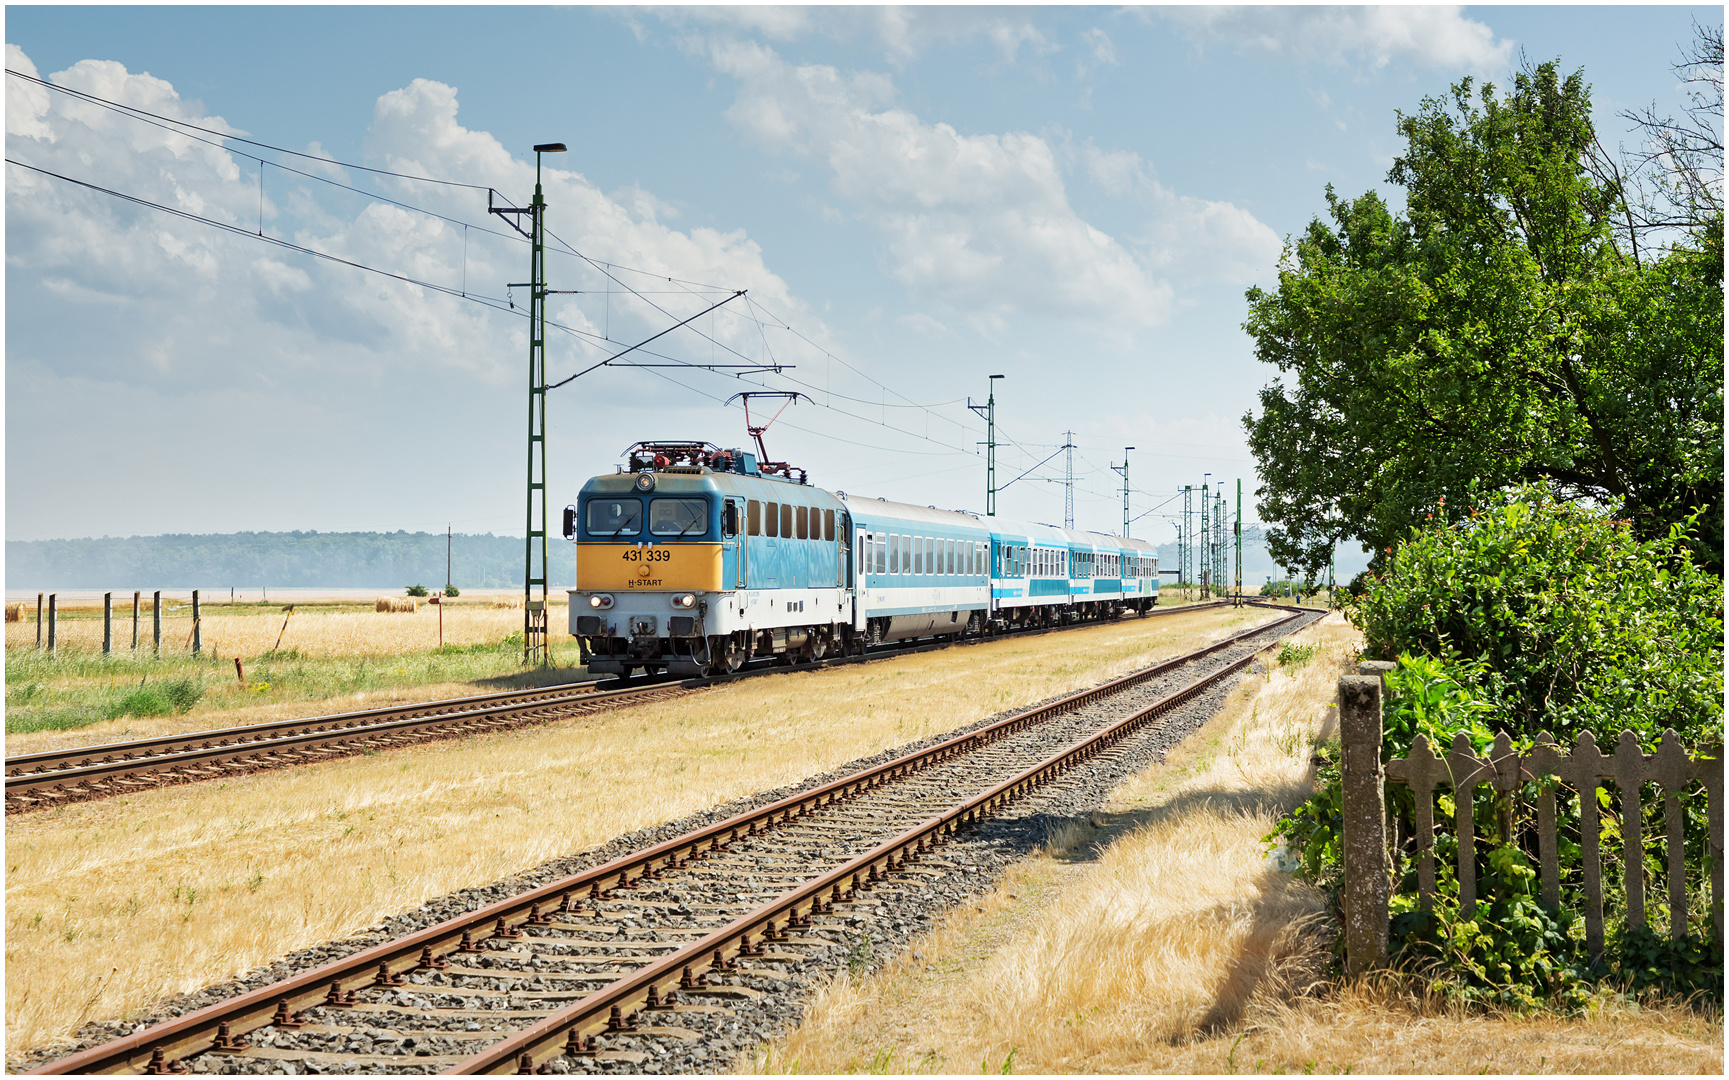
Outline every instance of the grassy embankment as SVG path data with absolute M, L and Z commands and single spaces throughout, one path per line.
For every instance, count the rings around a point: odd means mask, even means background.
M 1260 611 L 1206 610 L 932 652 L 890 661 L 746 681 L 697 696 L 507 733 L 250 776 L 221 785 L 188 785 L 7 820 L 6 1042 L 14 1050 L 50 1043 L 92 1018 L 128 1016 L 167 995 L 191 990 L 310 945 L 340 937 L 452 890 L 494 881 L 558 855 L 588 849 L 612 837 L 832 769 L 848 761 L 976 721 L 1003 709 L 1090 685 L 1276 616 Z
M 450 600 L 444 611 L 444 647 L 439 647 L 439 608 L 423 604 L 416 613 L 375 613 L 372 603 L 298 603 L 291 617 L 275 604 L 206 605 L 200 622 L 204 654 L 194 659 L 186 649 L 190 618 L 170 619 L 162 657 L 151 656 L 149 609 L 143 617 L 142 648 L 131 651 L 130 610 L 116 620 L 114 653 L 101 655 L 101 606 L 63 611 L 61 630 L 67 645 L 52 656 L 35 649 L 35 622 L 7 623 L 6 722 L 7 754 L 371 706 L 398 699 L 429 699 L 584 678 L 562 604 L 549 611 L 554 668 L 525 672 L 521 666 L 522 609 L 496 608 L 486 599 Z M 240 657 L 244 683 L 234 668 Z
M 825 990 L 796 1030 L 741 1065 L 742 1070 L 798 1073 L 1115 1072 L 1634 1072 L 1722 1072 L 1722 1016 L 1669 1002 L 1608 999 L 1582 1019 L 1474 1014 L 1430 1000 L 1391 980 L 1314 994 L 1330 948 L 1320 920 L 1321 897 L 1268 864 L 1261 841 L 1279 814 L 1311 790 L 1309 756 L 1342 663 L 1352 657 L 1361 638 L 1334 615 L 1298 639 L 1319 646 L 1310 659 L 1293 649 L 1268 677 L 1247 683 L 1215 718 L 1167 759 L 1120 785 L 1104 812 L 1056 829 L 1042 855 L 1012 868 L 991 894 L 963 909 L 874 976 L 842 977 Z

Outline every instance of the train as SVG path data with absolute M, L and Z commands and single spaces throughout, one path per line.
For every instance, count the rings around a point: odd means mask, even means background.
M 858 655 L 874 644 L 982 636 L 1020 627 L 1044 627 L 1148 613 L 1159 600 L 1157 549 L 1141 540 L 828 491 L 812 485 L 802 470 L 708 442 L 648 440 L 630 446 L 616 472 L 591 477 L 563 513 L 563 536 L 576 547 L 576 585 L 569 590 L 570 629 L 589 672 L 630 679 L 634 672 L 690 676 L 731 673 L 753 660 L 772 658 L 788 665 L 840 655 Z

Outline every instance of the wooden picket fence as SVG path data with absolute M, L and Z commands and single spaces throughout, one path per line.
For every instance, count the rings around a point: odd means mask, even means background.
M 1697 782 L 1707 795 L 1712 923 L 1720 932 L 1723 918 L 1723 774 L 1721 746 L 1690 756 L 1673 730 L 1666 732 L 1655 754 L 1643 754 L 1633 733 L 1624 730 L 1612 754 L 1603 755 L 1588 731 L 1566 752 L 1545 732 L 1525 755 L 1514 753 L 1506 733 L 1499 734 L 1486 756 L 1478 756 L 1462 733 L 1444 755 L 1436 755 L 1425 736 L 1417 736 L 1408 757 L 1381 763 L 1383 674 L 1393 665 L 1374 661 L 1340 681 L 1344 831 L 1342 902 L 1345 910 L 1347 969 L 1356 973 L 1386 960 L 1393 857 L 1402 849 L 1399 819 L 1386 817 L 1385 781 L 1395 781 L 1410 787 L 1415 800 L 1414 831 L 1420 908 L 1432 911 L 1435 882 L 1435 792 L 1443 786 L 1454 791 L 1454 831 L 1458 840 L 1457 875 L 1462 909 L 1476 903 L 1474 810 L 1479 788 L 1489 787 L 1502 842 L 1509 842 L 1525 784 L 1537 783 L 1536 812 L 1541 900 L 1553 909 L 1561 904 L 1557 786 L 1579 794 L 1583 906 L 1588 951 L 1596 958 L 1604 949 L 1604 917 L 1598 788 L 1608 781 L 1618 791 L 1623 853 L 1626 919 L 1630 926 L 1646 926 L 1642 786 L 1654 782 L 1663 790 L 1669 931 L 1678 937 L 1687 931 L 1683 798 Z

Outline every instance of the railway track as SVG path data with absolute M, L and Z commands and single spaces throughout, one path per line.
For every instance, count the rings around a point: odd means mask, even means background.
M 737 680 L 790 670 L 771 661 L 736 674 L 659 682 L 614 689 L 597 689 L 594 684 L 571 684 L 526 691 L 512 691 L 24 755 L 5 759 L 5 810 L 8 815 L 132 793 L 163 786 L 227 778 L 403 746 L 416 742 L 476 735 L 683 696 Z M 949 643 L 877 647 L 862 656 L 837 658 L 799 666 L 799 670 L 853 663 L 948 647 Z M 1155 615 L 1225 606 L 1219 603 L 1153 611 Z M 1049 628 L 1015 633 L 1050 633 Z
M 1318 613 L 1293 612 L 1286 617 L 1109 683 L 1066 697 L 688 832 L 45 1065 L 38 1073 L 339 1071 L 425 1073 L 697 1071 L 722 1067 L 764 1016 L 766 1003 L 796 987 L 804 970 L 839 966 L 881 920 L 920 898 L 930 880 L 970 868 L 959 839 L 1013 814 L 1017 805 L 1157 736 L 1162 717 L 1229 680 L 1262 650 Z

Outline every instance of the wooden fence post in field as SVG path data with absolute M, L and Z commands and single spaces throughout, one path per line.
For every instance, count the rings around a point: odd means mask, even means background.
M 48 597 L 48 619 L 47 650 L 50 655 L 55 654 L 57 642 L 57 594 L 50 593 Z
M 161 597 L 161 592 L 158 590 L 153 592 L 153 654 L 160 657 L 162 628 Z
M 1340 898 L 1344 911 L 1347 974 L 1356 975 L 1385 962 L 1387 956 L 1389 884 L 1381 757 L 1382 733 L 1382 677 L 1378 673 L 1341 677 L 1338 687 L 1342 748 L 1343 879 Z
M 103 656 L 110 655 L 112 650 L 112 592 L 104 592 L 104 609 Z
M 201 620 L 199 590 L 194 589 L 192 593 L 192 616 L 191 651 L 193 656 L 201 655 Z
M 141 602 L 141 591 L 135 590 L 133 602 L 132 621 L 132 633 L 131 648 L 135 654 L 137 650 L 139 641 L 140 612 Z

